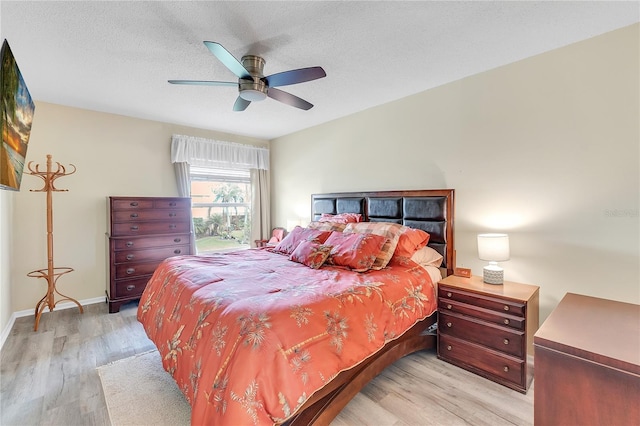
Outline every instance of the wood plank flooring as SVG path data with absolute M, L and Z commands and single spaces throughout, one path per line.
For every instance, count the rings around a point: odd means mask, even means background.
M 18 318 L 0 353 L 0 425 L 70 425 L 109 426 L 110 423 L 96 367 L 155 348 L 136 319 L 136 304 L 123 305 L 120 313 L 108 314 L 107 304 L 85 305 L 85 314 L 80 314 L 77 309 L 60 310 L 42 315 L 38 332 L 33 332 L 33 317 Z M 533 388 L 524 395 L 438 360 L 434 351 L 421 351 L 400 360 L 367 385 L 333 422 L 334 426 L 355 425 L 533 425 Z

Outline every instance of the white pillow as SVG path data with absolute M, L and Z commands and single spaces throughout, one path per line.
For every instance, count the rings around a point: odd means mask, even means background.
M 442 264 L 443 260 L 443 256 L 435 250 L 429 246 L 425 246 L 417 251 L 412 255 L 411 260 L 421 265 L 432 266 L 439 268 Z

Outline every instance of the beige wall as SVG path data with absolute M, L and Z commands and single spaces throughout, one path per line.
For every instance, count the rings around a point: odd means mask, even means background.
M 477 257 L 475 234 L 487 231 L 506 231 L 511 235 L 511 261 L 503 263 L 507 280 L 536 284 L 541 287 L 541 322 L 568 291 L 640 304 L 639 247 L 639 24 L 623 29 L 474 76 L 441 87 L 272 141 L 271 149 L 274 226 L 286 226 L 288 221 L 309 218 L 310 194 L 321 192 L 447 188 L 456 189 L 456 242 L 459 266 L 471 267 L 474 274 L 481 275 L 483 263 Z
M 84 300 L 104 296 L 106 284 L 106 264 L 105 235 L 107 223 L 106 214 L 106 197 L 111 195 L 130 196 L 177 196 L 177 190 L 170 158 L 170 140 L 173 133 L 266 146 L 268 141 L 78 109 L 40 102 L 36 102 L 36 108 L 27 156 L 27 160 L 46 166 L 46 154 L 52 154 L 54 160 L 65 166 L 73 163 L 77 168 L 76 174 L 56 180 L 56 187 L 70 191 L 53 193 L 54 245 L 55 266 L 73 267 L 75 271 L 60 278 L 58 287 L 61 292 L 79 300 Z M 5 327 L 12 312 L 33 308 L 46 291 L 46 280 L 26 277 L 27 272 L 47 267 L 46 234 L 46 194 L 28 190 L 42 188 L 40 178 L 24 175 L 20 192 L 5 194 L 0 198 L 0 243 L 2 247 L 0 262 L 1 330 Z

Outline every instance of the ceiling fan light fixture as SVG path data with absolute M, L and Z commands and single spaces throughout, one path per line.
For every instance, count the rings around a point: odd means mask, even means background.
M 239 90 L 240 88 L 239 96 L 245 100 L 253 102 L 257 101 L 261 101 L 267 98 L 267 87 L 264 81 L 260 79 L 251 80 L 241 79 L 239 81 Z
M 242 90 L 239 94 L 240 97 L 248 101 L 254 102 L 259 101 L 265 100 L 267 96 L 267 94 L 259 90 L 251 89 L 244 89 L 246 90 Z

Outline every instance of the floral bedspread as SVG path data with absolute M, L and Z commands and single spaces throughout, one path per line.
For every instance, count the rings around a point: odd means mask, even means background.
M 305 401 L 340 372 L 358 364 L 383 347 L 386 342 L 398 337 L 418 321 L 431 315 L 436 309 L 435 290 L 428 273 L 414 262 L 392 260 L 384 270 L 356 273 L 343 268 L 326 266 L 316 270 L 290 260 L 285 256 L 261 248 L 222 254 L 172 257 L 166 260 L 158 267 L 142 295 L 137 316 L 162 356 L 164 368 L 172 375 L 192 407 L 191 425 L 217 424 L 240 425 L 281 423 L 293 415 Z

